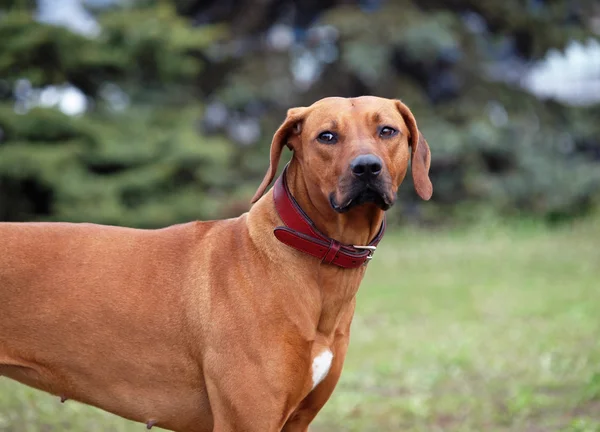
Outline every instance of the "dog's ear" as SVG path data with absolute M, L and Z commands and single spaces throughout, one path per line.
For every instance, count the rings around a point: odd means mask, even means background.
M 411 168 L 414 186 L 417 193 L 422 199 L 427 200 L 431 198 L 433 191 L 433 187 L 428 175 L 431 161 L 431 155 L 429 147 L 425 139 L 418 129 L 416 121 L 412 113 L 408 107 L 400 101 L 396 101 L 397 108 L 406 122 L 410 133 L 409 142 L 411 146 Z
M 263 180 L 251 201 L 253 203 L 259 200 L 275 176 L 284 145 L 293 150 L 290 140 L 293 136 L 301 135 L 302 125 L 307 108 L 301 107 L 289 109 L 285 120 L 274 135 L 270 149 L 270 164 Z

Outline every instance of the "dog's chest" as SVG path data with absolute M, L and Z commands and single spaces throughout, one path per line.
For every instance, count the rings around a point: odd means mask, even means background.
M 311 367 L 312 389 L 313 389 L 326 378 L 330 370 L 333 359 L 333 355 L 332 351 L 328 348 L 323 348 L 314 355 Z

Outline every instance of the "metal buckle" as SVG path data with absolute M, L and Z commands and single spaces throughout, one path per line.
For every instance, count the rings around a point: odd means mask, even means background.
M 364 264 L 366 266 L 368 263 L 373 257 L 373 255 L 377 248 L 376 246 L 366 245 L 368 246 L 354 245 L 352 246 L 355 248 L 361 250 L 367 250 L 370 252 L 369 253 Z

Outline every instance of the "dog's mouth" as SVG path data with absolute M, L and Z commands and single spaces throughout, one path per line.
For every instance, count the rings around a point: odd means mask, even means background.
M 366 184 L 365 186 L 356 191 L 347 195 L 347 197 L 340 203 L 336 202 L 335 193 L 331 193 L 330 198 L 330 204 L 335 211 L 339 213 L 344 213 L 355 207 L 368 203 L 372 203 L 382 210 L 388 210 L 393 204 L 392 200 L 388 198 L 387 194 L 376 188 Z

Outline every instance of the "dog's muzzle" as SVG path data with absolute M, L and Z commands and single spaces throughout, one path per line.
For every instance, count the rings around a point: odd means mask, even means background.
M 369 202 L 374 204 L 383 210 L 387 210 L 393 205 L 393 201 L 389 197 L 387 191 L 386 182 L 383 178 L 383 164 L 380 158 L 372 154 L 366 154 L 357 157 L 351 161 L 349 166 L 352 178 L 343 199 L 338 202 L 333 192 L 330 196 L 330 203 L 333 209 L 339 213 L 344 213 L 352 208 Z

